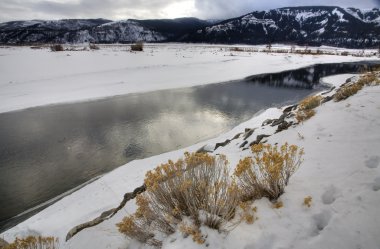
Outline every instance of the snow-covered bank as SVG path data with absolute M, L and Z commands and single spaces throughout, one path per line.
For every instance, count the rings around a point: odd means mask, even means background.
M 380 222 L 377 208 L 380 204 L 380 155 L 378 151 L 380 144 L 380 135 L 378 131 L 380 127 L 380 86 L 363 88 L 358 94 L 338 103 L 330 101 L 316 109 L 317 114 L 305 123 L 268 137 L 268 142 L 274 144 L 287 142 L 304 147 L 306 153 L 304 163 L 292 178 L 285 194 L 281 197 L 284 207 L 280 209 L 272 209 L 266 198 L 255 203 L 258 208 L 258 220 L 252 225 L 241 224 L 228 235 L 221 235 L 211 231 L 207 231 L 211 248 L 371 248 L 378 248 L 380 241 L 377 235 L 380 230 Z M 117 230 L 115 226 L 126 214 L 134 211 L 134 202 L 131 202 L 113 218 L 95 227 L 84 230 L 66 243 L 63 242 L 67 232 L 74 226 L 97 217 L 101 212 L 118 205 L 124 193 L 131 191 L 142 183 L 146 171 L 167 160 L 180 158 L 184 151 L 194 151 L 206 144 L 212 145 L 230 139 L 247 128 L 258 128 L 248 139 L 248 143 L 254 141 L 259 134 L 272 134 L 277 127 L 261 127 L 262 122 L 269 118 L 277 118 L 282 114 L 282 110 L 272 108 L 233 129 L 229 132 L 209 141 L 180 150 L 141 160 L 136 160 L 111 172 L 97 181 L 70 195 L 33 217 L 1 235 L 8 240 L 21 235 L 31 233 L 59 236 L 62 248 L 125 248 L 129 242 Z M 244 140 L 240 138 L 213 152 L 226 154 L 233 167 L 242 158 L 250 154 L 249 150 L 242 151 L 239 146 Z M 164 248 L 193 248 L 197 246 L 190 238 L 184 239 L 178 233 L 164 243 Z M 327 77 L 324 81 L 338 86 L 343 83 L 350 75 Z M 313 200 L 310 209 L 302 204 L 305 196 L 311 196 Z M 132 243 L 131 248 L 137 248 Z
M 323 55 L 276 54 L 243 52 L 231 52 L 229 46 L 218 46 L 183 44 L 150 44 L 145 46 L 144 52 L 134 53 L 128 52 L 129 46 L 105 46 L 95 51 L 74 51 L 52 52 L 48 49 L 33 50 L 28 47 L 0 47 L 0 113 L 43 105 L 87 100 L 131 93 L 151 91 L 172 88 L 178 88 L 241 79 L 250 75 L 294 69 L 318 63 L 362 61 L 362 57 Z M 260 46 L 252 46 L 252 48 L 260 48 Z M 322 48 L 326 50 L 332 50 L 332 48 Z M 369 59 L 377 59 L 375 56 Z

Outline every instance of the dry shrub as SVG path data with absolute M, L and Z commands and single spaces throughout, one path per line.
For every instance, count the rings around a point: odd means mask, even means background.
M 352 84 L 341 86 L 343 87 L 339 88 L 334 96 L 334 100 L 337 102 L 344 100 L 351 96 L 355 94 L 365 86 L 376 85 L 380 85 L 380 81 L 379 77 L 376 72 L 371 72 L 361 76 L 358 81 Z
M 283 207 L 284 206 L 282 201 L 275 201 L 277 202 L 273 203 L 272 207 L 275 209 L 279 209 Z
M 143 51 L 143 47 L 144 47 L 142 42 L 138 42 L 136 43 L 131 45 L 131 51 Z
M 319 106 L 323 98 L 320 96 L 311 96 L 302 100 L 299 104 L 299 109 L 304 110 L 310 110 L 315 108 Z
M 372 72 L 361 76 L 359 79 L 356 84 L 363 86 L 368 85 L 366 86 L 373 85 L 378 85 L 380 82 L 378 75 L 374 72 Z
M 157 239 L 160 235 L 168 235 L 173 233 L 182 221 L 184 217 L 189 217 L 195 226 L 205 225 L 211 228 L 221 230 L 225 228 L 228 223 L 234 216 L 236 207 L 240 201 L 240 197 L 237 186 L 230 178 L 228 168 L 228 161 L 224 155 L 216 157 L 203 153 L 185 153 L 185 158 L 179 160 L 175 163 L 171 161 L 158 167 L 154 170 L 147 173 L 145 178 L 146 192 L 139 195 L 136 202 L 138 207 L 136 213 L 123 219 L 118 225 L 120 232 L 143 243 L 149 244 L 155 246 L 160 246 L 162 242 Z
M 186 236 L 187 236 L 191 235 L 194 242 L 195 242 L 198 244 L 204 244 L 205 240 L 205 239 L 200 230 L 198 226 L 194 226 L 196 225 L 190 223 L 190 224 L 183 222 L 179 225 L 179 230 Z
M 64 47 L 60 44 L 55 44 L 57 45 L 52 45 L 50 48 L 52 52 L 55 52 L 64 51 Z
M 361 90 L 363 86 L 360 84 L 354 83 L 356 84 L 347 85 L 349 86 L 344 86 L 339 89 L 334 96 L 334 99 L 336 102 L 347 99 L 349 97 L 355 94 L 360 90 Z
M 315 115 L 315 111 L 313 109 L 319 106 L 323 98 L 320 96 L 311 96 L 302 100 L 299 104 L 299 106 L 296 114 L 296 118 L 298 122 L 302 122 L 309 119 L 310 118 Z
M 280 195 L 284 193 L 285 186 L 288 184 L 290 176 L 294 173 L 301 163 L 304 152 L 295 145 L 289 145 L 286 143 L 279 148 L 276 146 L 260 144 L 251 146 L 253 157 L 247 157 L 239 162 L 234 173 L 237 178 L 239 186 L 242 192 L 243 200 L 260 199 L 258 198 L 266 197 L 273 201 L 277 200 Z
M 248 224 L 253 224 L 257 217 L 255 217 L 255 213 L 257 212 L 257 207 L 252 207 L 252 202 L 250 201 L 240 202 L 239 206 L 242 211 L 242 212 L 240 215 L 241 220 L 245 221 Z
M 304 200 L 303 205 L 304 205 L 310 208 L 311 206 L 312 201 L 312 197 L 310 196 L 308 196 L 304 198 Z
M 315 115 L 315 111 L 312 109 L 310 110 L 298 110 L 296 114 L 296 118 L 298 122 L 304 122 L 304 121 L 309 119 L 313 116 Z
M 59 247 L 59 243 L 58 238 L 50 237 L 45 237 L 39 236 L 37 237 L 33 236 L 29 236 L 23 239 L 16 238 L 16 240 L 12 243 L 4 247 L 3 249 L 58 249 Z
M 91 50 L 98 50 L 101 48 L 95 44 L 91 43 L 90 42 L 89 47 Z
M 230 49 L 230 51 L 235 52 L 244 52 L 245 50 L 241 48 L 237 47 L 234 47 Z

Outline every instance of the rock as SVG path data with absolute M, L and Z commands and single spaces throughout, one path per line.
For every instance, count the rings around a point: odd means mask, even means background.
M 282 123 L 282 121 L 283 123 L 285 119 L 288 114 L 289 113 L 283 113 L 279 118 L 279 119 L 274 120 L 271 125 L 273 127 Z
M 239 133 L 237 134 L 231 139 L 234 140 L 240 137 L 241 134 L 243 134 L 243 133 Z
M 198 153 L 208 153 L 213 151 L 209 149 L 207 149 L 207 147 L 208 145 L 205 145 L 203 146 L 195 152 Z
M 244 138 L 244 140 L 248 140 L 246 139 L 251 136 L 255 130 L 256 129 L 253 129 L 249 130 L 249 131 L 245 133 Z
M 250 142 L 250 146 L 257 144 L 259 144 L 263 138 L 269 137 L 271 135 L 260 134 L 262 135 L 258 135 L 256 138 L 256 140 L 251 143 Z
M 273 119 L 266 119 L 262 124 L 262 126 L 268 125 L 272 123 L 273 121 Z
M 289 115 L 286 116 L 286 118 L 292 118 L 296 116 L 295 113 L 291 112 L 287 114 Z
M 334 86 L 332 87 L 328 90 L 322 93 L 321 94 L 321 95 L 325 95 L 328 94 L 333 91 L 336 87 Z
M 4 240 L 1 238 L 0 239 L 0 249 L 3 248 L 4 248 L 10 244 L 8 243 Z
M 240 148 L 244 147 L 248 142 L 249 141 L 245 141 L 238 147 Z
M 323 104 L 327 102 L 332 100 L 333 98 L 333 96 L 328 96 L 324 98 L 323 98 L 321 102 L 321 104 Z
M 287 129 L 292 125 L 292 122 L 289 122 L 289 123 L 286 121 L 285 121 L 279 125 L 275 133 L 277 133 Z
M 231 140 L 227 139 L 227 140 L 221 143 L 216 143 L 214 150 L 215 150 L 220 147 L 224 147 L 225 146 L 231 142 Z
M 292 105 L 287 107 L 283 110 L 283 113 L 287 113 L 293 111 L 291 110 L 295 110 L 298 106 L 298 104 L 294 104 L 296 105 Z

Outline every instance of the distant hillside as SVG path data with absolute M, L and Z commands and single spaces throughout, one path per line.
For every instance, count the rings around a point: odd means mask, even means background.
M 184 40 L 194 42 L 227 43 L 263 44 L 272 43 L 291 43 L 317 45 L 326 45 L 350 47 L 373 47 L 379 45 L 380 37 L 380 13 L 379 9 L 367 10 L 367 11 L 351 8 L 345 9 L 338 7 L 293 7 L 289 8 L 283 8 L 267 11 L 253 12 L 237 18 L 230 19 L 214 25 L 200 29 L 186 37 Z
M 137 20 L 131 19 L 119 21 L 114 21 L 102 19 L 70 19 L 54 21 L 44 21 L 38 20 L 9 22 L 0 24 L 0 43 L 5 44 L 59 43 L 81 43 L 85 42 L 106 43 L 125 43 L 138 41 L 153 42 L 169 42 L 173 41 L 186 42 L 221 43 L 232 44 L 236 43 L 249 44 L 287 43 L 315 45 L 329 45 L 343 47 L 361 48 L 378 47 L 380 43 L 380 9 L 364 10 L 349 8 L 318 6 L 313 7 L 297 7 L 281 8 L 268 11 L 256 11 L 243 16 L 218 22 L 207 21 L 194 18 L 163 19 L 151 20 Z
M 211 23 L 194 18 L 179 18 L 177 19 L 141 20 L 134 20 L 132 19 L 112 22 L 111 20 L 99 19 L 84 19 L 80 20 L 74 19 L 68 19 L 53 21 L 44 21 L 38 20 L 9 22 L 0 24 L 0 43 L 7 44 L 53 43 L 80 43 L 85 42 L 108 43 L 115 43 L 119 42 L 123 43 L 139 41 L 156 42 L 176 40 L 185 34 L 204 27 Z

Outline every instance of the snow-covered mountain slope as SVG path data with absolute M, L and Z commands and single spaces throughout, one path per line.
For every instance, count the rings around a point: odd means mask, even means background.
M 0 43 L 7 44 L 44 43 L 81 43 L 86 42 L 109 43 L 144 41 L 149 42 L 157 42 L 177 39 L 187 33 L 211 24 L 210 22 L 201 20 L 194 18 L 178 18 L 176 19 L 144 20 L 131 20 L 113 21 L 102 19 L 86 19 L 80 20 L 76 19 L 72 19 L 53 21 L 40 21 L 36 20 L 28 21 L 17 21 L 4 23 L 0 24 Z
M 355 8 L 347 8 L 346 11 L 350 14 L 362 21 L 368 23 L 374 23 L 378 25 L 379 27 L 380 23 L 379 9 L 366 10 L 362 10 Z
M 22 21 L 15 21 L 3 23 L 0 24 L 0 43 L 13 44 L 32 43 L 67 42 L 73 41 L 77 42 L 81 42 L 88 32 L 90 30 L 94 27 L 110 22 L 110 20 L 100 19 L 64 19 L 62 20 L 50 20 L 44 21 L 40 20 Z
M 143 41 L 152 42 L 163 41 L 167 38 L 161 33 L 145 27 L 139 23 L 135 21 L 131 20 L 125 20 L 127 21 L 122 21 L 106 23 L 94 28 L 91 32 L 87 32 L 84 36 L 86 40 L 94 42 L 107 43 L 121 42 L 138 41 Z
M 72 19 L 53 21 L 14 21 L 0 24 L 0 44 L 62 43 L 79 43 L 86 42 L 109 43 L 123 43 L 139 41 L 154 42 L 170 41 L 216 43 L 235 43 L 254 44 L 283 43 L 292 43 L 312 45 L 330 45 L 343 47 L 360 48 L 377 47 L 380 43 L 380 9 L 362 10 L 353 8 L 327 7 L 321 7 L 295 7 L 283 8 L 266 11 L 256 11 L 240 17 L 219 22 L 201 20 L 194 18 L 160 19 L 156 20 L 126 20 L 113 22 L 105 19 Z
M 281 42 L 285 42 L 320 45 L 320 44 L 350 47 L 373 47 L 379 45 L 380 35 L 380 9 L 375 9 L 366 11 L 352 8 L 346 9 L 338 7 L 292 7 L 288 8 L 283 8 L 266 11 L 256 11 L 240 17 L 224 21 L 215 25 L 200 29 L 189 36 L 186 40 L 196 42 L 229 43 L 244 43 L 253 44 Z
M 100 25 L 104 23 L 111 22 L 110 20 L 102 19 L 65 19 L 61 20 L 42 20 L 20 21 L 13 21 L 4 23 L 0 23 L 0 28 L 2 31 L 15 30 L 19 29 L 20 30 L 26 28 L 33 30 L 49 30 L 47 29 L 56 30 L 77 30 L 82 29 L 89 28 Z

